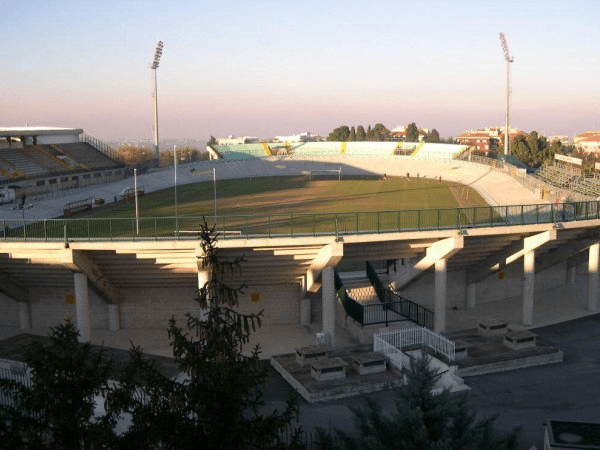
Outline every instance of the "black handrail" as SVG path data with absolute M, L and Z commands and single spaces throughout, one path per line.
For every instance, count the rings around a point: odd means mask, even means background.
M 366 261 L 366 269 L 367 275 L 384 307 L 389 309 L 426 328 L 433 329 L 433 321 L 434 313 L 426 308 L 401 296 L 390 290 L 385 288 L 371 262 Z
M 366 273 L 369 280 L 373 286 L 375 290 L 380 301 L 384 302 L 385 294 L 385 288 L 378 275 L 376 271 L 370 261 L 366 261 Z
M 347 315 L 362 325 L 364 324 L 364 306 L 349 296 L 345 288 L 337 270 L 334 268 L 334 280 L 335 288 L 337 295 L 345 310 Z

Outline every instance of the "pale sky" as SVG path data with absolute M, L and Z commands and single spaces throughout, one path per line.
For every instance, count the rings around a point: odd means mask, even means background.
M 413 1 L 296 0 L 94 1 L 0 0 L 0 127 L 23 126 L 51 126 L 81 128 L 98 139 L 153 139 L 152 71 L 149 67 L 158 39 L 165 43 L 158 73 L 159 132 L 161 138 L 200 138 L 247 135 L 262 138 L 306 132 L 325 135 L 339 125 L 373 125 L 380 121 L 390 129 L 414 121 L 419 127 L 436 128 L 443 137 L 454 136 L 466 130 L 505 124 L 506 65 L 498 34 L 504 31 L 513 60 L 512 69 L 511 125 L 525 131 L 571 135 L 600 127 L 600 2 L 595 0 Z

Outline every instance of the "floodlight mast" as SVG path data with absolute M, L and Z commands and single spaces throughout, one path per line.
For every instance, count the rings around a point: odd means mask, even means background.
M 153 94 L 154 104 L 154 140 L 155 162 L 156 167 L 160 167 L 159 141 L 158 130 L 158 118 L 157 95 L 157 77 L 156 72 L 159 66 L 161 55 L 162 57 L 163 45 L 163 41 L 158 41 L 155 51 L 154 59 L 150 66 L 150 67 L 154 72 L 154 90 Z
M 510 64 L 514 61 L 514 57 L 510 56 L 508 47 L 504 33 L 500 31 L 499 35 L 504 54 L 505 59 L 507 63 L 506 84 L 506 116 L 505 139 L 505 143 L 504 147 L 506 156 L 510 154 L 510 140 L 509 136 L 510 126 L 510 120 L 509 122 L 510 112 Z

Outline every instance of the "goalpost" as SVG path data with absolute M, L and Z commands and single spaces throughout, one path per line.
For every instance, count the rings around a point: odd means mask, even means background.
M 336 173 L 338 174 L 338 181 L 341 181 L 341 167 L 337 169 L 328 169 L 310 170 L 307 172 L 307 176 L 309 180 L 313 180 L 315 179 L 320 175 L 325 176 L 330 175 Z

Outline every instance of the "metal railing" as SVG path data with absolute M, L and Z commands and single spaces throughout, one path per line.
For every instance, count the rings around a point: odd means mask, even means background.
M 434 317 L 434 313 L 430 310 L 399 295 L 385 287 L 371 262 L 367 261 L 366 266 L 367 277 L 373 285 L 378 297 L 382 303 L 381 305 L 368 305 L 371 306 L 380 306 L 384 309 L 386 326 L 388 321 L 388 316 L 392 319 L 398 315 L 402 316 L 404 320 L 409 320 L 419 325 L 429 328 L 433 328 Z M 383 313 L 379 313 L 380 318 Z
M 244 239 L 253 238 L 339 236 L 348 235 L 393 233 L 409 231 L 443 230 L 539 224 L 600 219 L 600 201 L 585 201 L 547 204 L 438 209 L 384 211 L 336 213 L 313 213 L 258 215 L 233 215 L 216 217 L 216 229 L 221 233 L 219 239 Z M 136 218 L 38 219 L 22 219 L 0 220 L 0 226 L 10 231 L 2 238 L 13 240 L 49 241 L 66 239 L 74 241 L 171 240 L 198 239 L 195 234 L 178 232 L 197 230 L 204 216 L 182 216 L 177 217 L 147 217 L 139 219 L 139 231 L 136 231 Z M 212 218 L 212 213 L 205 216 Z
M 401 372 L 403 367 L 410 368 L 410 362 L 407 355 L 401 352 L 402 351 L 390 344 L 382 337 L 380 337 L 379 333 L 375 333 L 373 337 L 373 351 L 385 355 L 390 363 L 390 365 Z
M 424 327 L 416 327 L 399 330 L 385 330 L 374 334 L 385 341 L 388 344 L 396 348 L 401 350 L 408 347 L 418 347 L 422 348 L 426 347 L 436 354 L 442 355 L 450 361 L 454 361 L 455 357 L 455 343 L 447 338 Z
M 78 137 L 80 137 L 79 141 L 83 143 L 87 143 L 99 151 L 120 164 L 123 164 L 123 158 L 114 148 L 100 140 L 86 134 L 83 134 Z
M 31 374 L 27 367 L 24 363 L 14 362 L 6 363 L 8 362 L 4 361 L 0 363 L 0 379 L 7 380 L 11 380 L 28 388 L 32 387 L 32 381 Z M 16 407 L 19 406 L 14 403 L 14 397 L 7 391 L 3 389 L 0 389 L 0 405 Z

